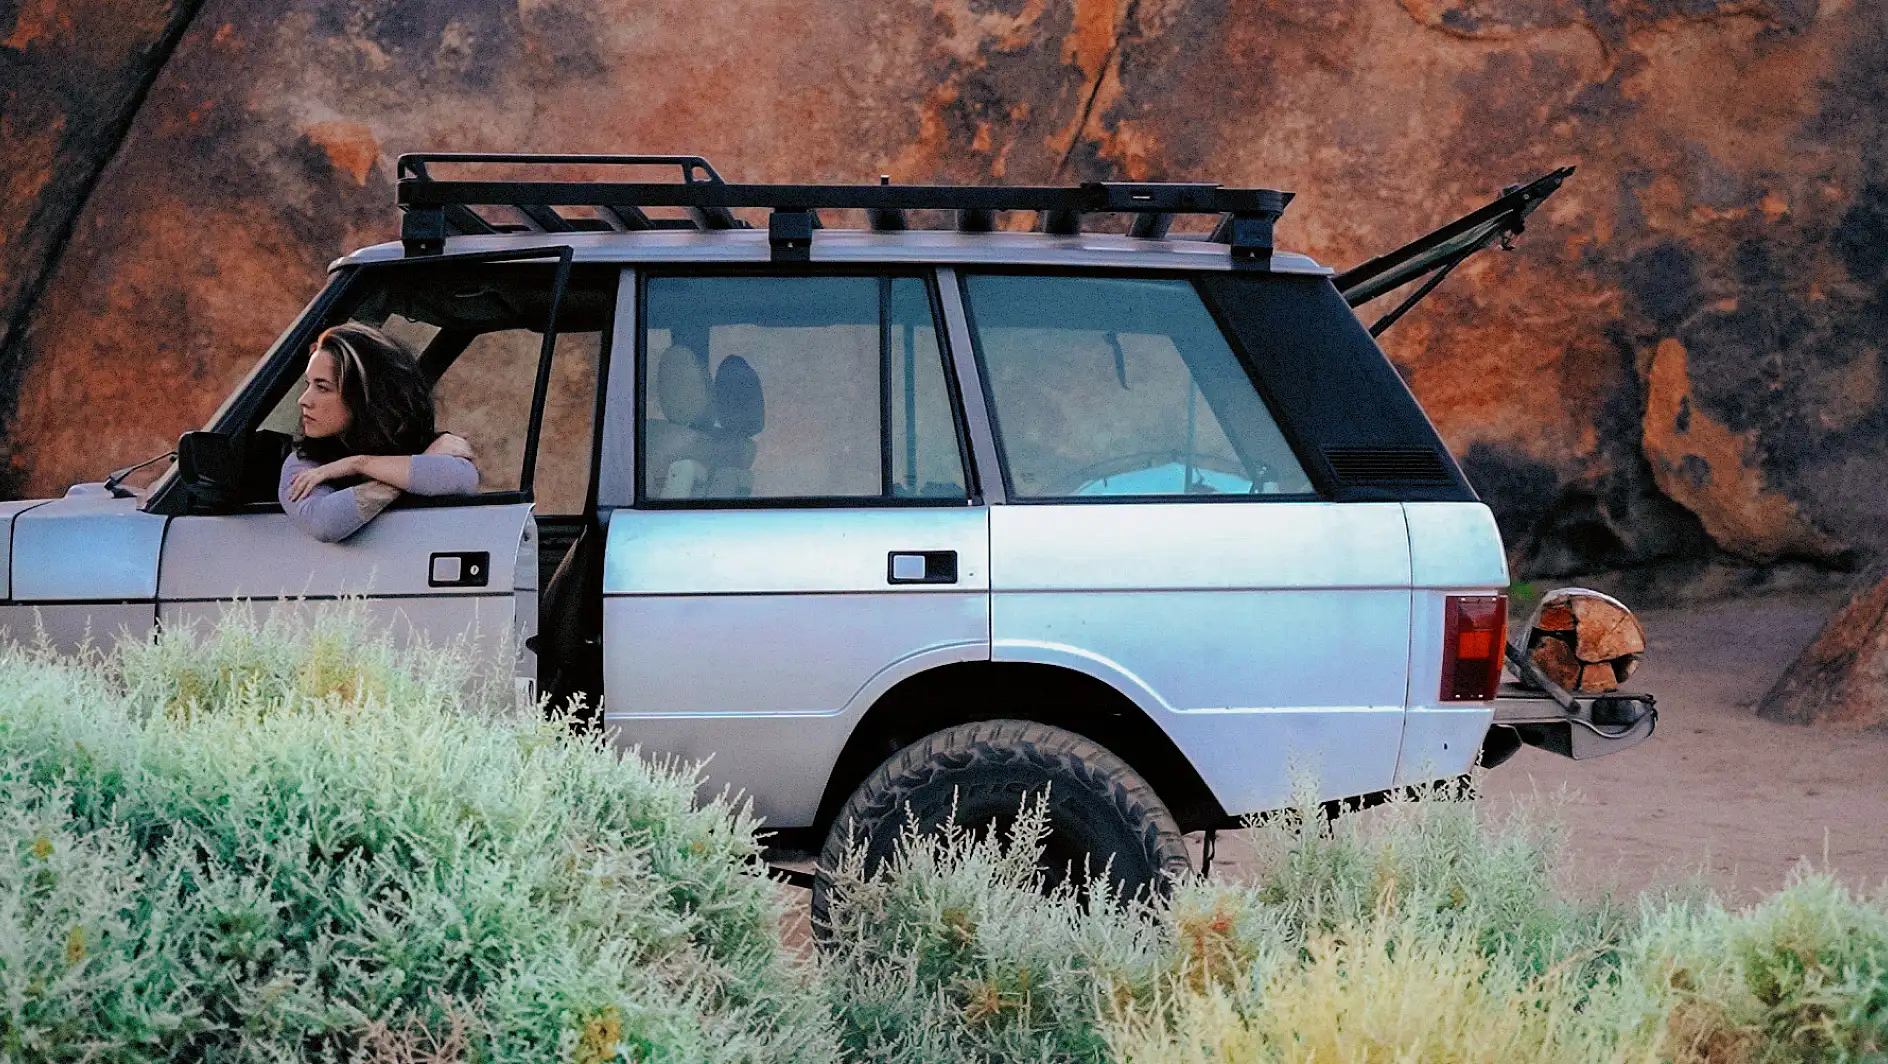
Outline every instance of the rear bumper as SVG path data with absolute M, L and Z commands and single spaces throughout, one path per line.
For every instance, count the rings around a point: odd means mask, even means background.
M 1642 743 L 1655 732 L 1658 717 L 1655 697 L 1647 693 L 1616 693 L 1596 696 L 1570 695 L 1571 706 L 1566 708 L 1549 693 L 1504 684 L 1496 699 L 1493 727 L 1511 729 L 1520 742 L 1576 760 L 1585 760 L 1620 752 Z

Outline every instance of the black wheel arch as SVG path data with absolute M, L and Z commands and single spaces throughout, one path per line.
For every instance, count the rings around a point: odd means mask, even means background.
M 1230 818 L 1184 754 L 1138 704 L 1102 679 L 1067 667 L 1038 663 L 977 661 L 942 665 L 904 679 L 879 698 L 856 724 L 830 773 L 811 834 L 821 838 L 855 789 L 882 763 L 902 748 L 940 730 L 977 721 L 1008 719 L 1033 721 L 1072 732 L 1107 748 L 1147 780 L 1185 831 L 1225 825 Z

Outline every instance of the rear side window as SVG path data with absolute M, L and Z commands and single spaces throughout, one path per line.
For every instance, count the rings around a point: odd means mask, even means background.
M 1189 281 L 1182 279 L 971 274 L 964 283 L 1011 496 L 1026 499 L 1120 497 L 1305 496 L 1314 490 L 1247 372 Z
M 965 467 L 952 398 L 947 386 L 929 287 L 921 277 L 847 276 L 679 276 L 650 278 L 646 285 L 641 463 L 642 495 L 645 500 L 723 502 L 779 500 L 956 501 L 967 499 Z

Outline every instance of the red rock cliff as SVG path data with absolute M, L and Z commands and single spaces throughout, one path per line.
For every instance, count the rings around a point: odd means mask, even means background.
M 862 5 L 821 0 L 620 3 L 609 0 L 203 0 L 201 6 L 0 0 L 0 154 L 15 161 L 0 201 L 0 317 L 7 456 L 13 494 L 44 494 L 160 449 L 205 418 L 319 284 L 325 263 L 353 246 L 393 236 L 391 158 L 419 148 L 704 153 L 736 180 L 1042 182 L 1111 178 L 1208 180 L 1296 189 L 1280 241 L 1340 267 L 1387 249 L 1554 165 L 1578 162 L 1581 171 L 1536 217 L 1514 253 L 1480 255 L 1386 336 L 1386 346 L 1500 517 L 1522 570 L 1555 574 L 1721 550 L 1756 563 L 1888 548 L 1888 408 L 1881 402 L 1888 312 L 1888 2 L 1792 0 L 1005 0 Z

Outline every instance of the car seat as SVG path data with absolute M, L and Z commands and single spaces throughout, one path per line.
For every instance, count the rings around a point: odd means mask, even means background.
M 714 374 L 714 396 L 716 416 L 716 450 L 706 492 L 711 498 L 746 498 L 752 494 L 752 467 L 757 451 L 756 437 L 765 425 L 764 399 L 758 374 L 742 356 L 730 356 L 723 360 Z
M 258 429 L 251 433 L 242 455 L 242 483 L 238 501 L 245 504 L 276 502 L 281 470 L 285 460 L 293 448 L 293 438 L 286 433 L 265 429 Z
M 673 344 L 663 351 L 656 363 L 655 393 L 660 419 L 650 419 L 645 426 L 645 494 L 658 499 L 694 499 L 707 493 L 710 474 L 716 465 L 715 406 L 714 386 L 706 364 L 691 348 Z

